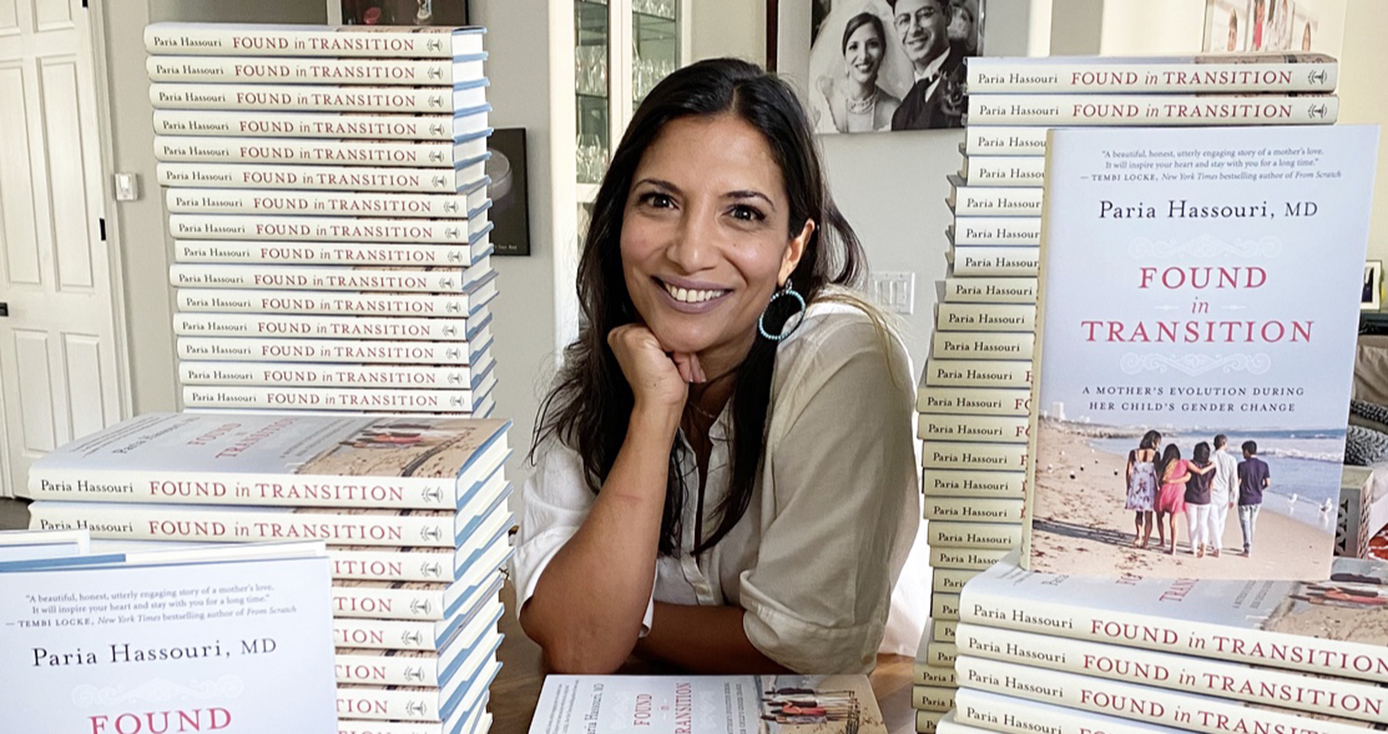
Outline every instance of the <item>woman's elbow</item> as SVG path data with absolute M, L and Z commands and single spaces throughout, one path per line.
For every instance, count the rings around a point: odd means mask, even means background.
M 541 648 L 543 661 L 548 671 L 561 674 L 609 674 L 615 672 L 625 661 L 635 647 L 635 639 L 624 645 L 620 642 L 585 633 L 576 629 L 554 629 L 538 621 L 527 605 L 520 616 L 521 630 Z

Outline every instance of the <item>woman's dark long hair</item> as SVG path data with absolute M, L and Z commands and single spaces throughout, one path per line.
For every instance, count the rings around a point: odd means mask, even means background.
M 1160 484 L 1165 478 L 1165 472 L 1168 467 L 1181 459 L 1181 453 L 1178 446 L 1174 443 L 1170 443 L 1166 447 L 1160 458 L 1159 464 L 1156 468 L 1156 474 Z
M 541 405 L 531 448 L 531 460 L 541 443 L 553 437 L 580 455 L 592 492 L 599 492 L 624 441 L 635 397 L 606 341 L 609 331 L 639 319 L 625 284 L 620 248 L 624 212 L 638 163 L 666 124 L 675 119 L 733 114 L 761 132 L 780 169 L 790 208 L 787 241 L 801 232 L 808 219 L 817 223 L 791 276 L 795 289 L 811 302 L 829 284 L 857 285 L 865 260 L 860 242 L 829 196 L 811 126 L 802 107 L 788 85 L 749 63 L 733 59 L 711 59 L 677 70 L 659 83 L 642 102 L 615 152 L 595 200 L 577 271 L 577 292 L 583 318 L 577 339 L 567 347 L 556 384 Z M 713 533 L 695 540 L 694 555 L 709 549 L 730 532 L 748 508 L 761 463 L 776 350 L 775 343 L 758 337 L 744 361 L 736 368 L 731 402 L 731 491 L 717 509 L 718 521 Z M 659 554 L 672 555 L 680 550 L 685 488 L 680 466 L 683 449 L 677 440 L 670 451 Z M 767 329 L 775 334 L 796 311 L 788 298 L 774 300 L 766 314 Z

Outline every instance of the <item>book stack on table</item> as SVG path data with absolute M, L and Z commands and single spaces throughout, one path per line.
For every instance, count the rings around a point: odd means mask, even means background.
M 959 685 L 952 722 L 992 731 L 1078 733 L 1084 731 L 1129 732 L 1176 731 L 1227 732 L 1347 732 L 1386 728 L 1388 719 L 1388 563 L 1337 557 L 1329 579 L 1318 581 L 1099 578 L 1026 572 L 1011 557 L 970 582 L 963 594 L 956 666 Z
M 510 454 L 506 421 L 445 417 L 426 418 L 254 413 L 145 414 L 71 443 L 34 462 L 25 491 L 33 530 L 87 530 L 104 552 L 192 543 L 324 540 L 330 561 L 337 704 L 340 734 L 475 734 L 488 730 L 487 689 L 498 670 L 501 571 L 512 553 L 508 535 L 514 519 L 506 504 L 512 490 L 502 467 Z
M 488 151 L 489 121 L 481 28 L 414 28 L 155 23 L 145 33 L 159 181 L 163 185 L 176 257 L 169 276 L 177 291 L 176 332 L 185 407 L 202 409 L 258 409 L 490 415 L 494 377 L 488 304 L 498 290 L 490 263 Z
M 1256 55 L 1149 58 L 1098 57 L 968 58 L 969 105 L 961 169 L 951 179 L 948 269 L 930 354 L 918 388 L 919 437 L 923 439 L 923 488 L 932 566 L 932 619 L 920 648 L 914 702 L 925 714 L 920 724 L 932 724 L 952 703 L 955 638 L 962 585 L 1022 542 L 1029 432 L 1032 419 L 1033 352 L 1037 322 L 1038 265 L 1048 129 L 1059 127 L 1290 125 L 1334 123 L 1338 108 L 1335 59 L 1321 54 L 1264 54 Z M 1113 178 L 1153 176 L 1149 160 L 1138 158 L 1110 162 Z

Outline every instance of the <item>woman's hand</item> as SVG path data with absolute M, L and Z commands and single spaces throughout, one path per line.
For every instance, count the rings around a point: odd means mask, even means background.
M 705 377 L 696 354 L 668 353 L 649 328 L 642 324 L 628 324 L 612 329 L 607 339 L 632 390 L 636 404 L 682 411 L 688 394 L 688 383 L 703 382 Z

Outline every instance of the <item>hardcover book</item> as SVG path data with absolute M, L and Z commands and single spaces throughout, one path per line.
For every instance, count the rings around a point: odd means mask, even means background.
M 154 109 L 206 109 L 292 111 L 314 110 L 362 113 L 371 112 L 438 114 L 481 107 L 487 103 L 486 91 L 490 81 L 482 79 L 456 86 L 451 90 L 434 87 L 386 87 L 253 84 L 235 84 L 153 83 L 149 85 L 149 101 Z
M 482 52 L 485 27 L 408 26 L 279 24 L 246 24 L 179 22 L 160 22 L 147 25 L 144 32 L 145 49 L 151 54 L 204 54 L 208 55 L 358 57 L 455 58 Z
M 154 55 L 147 58 L 146 69 L 151 82 L 276 83 L 355 85 L 395 85 L 416 87 L 465 85 L 484 78 L 483 66 L 487 55 L 483 52 L 449 59 L 387 58 L 354 58 L 262 57 L 176 56 Z
M 1260 54 L 1206 54 L 1194 56 L 1114 57 L 1084 56 L 1018 57 L 970 57 L 966 63 L 969 94 L 984 93 L 1144 93 L 1241 92 L 1249 93 L 1288 92 L 1330 92 L 1336 89 L 1338 67 L 1334 58 L 1324 54 L 1314 53 Z
M 153 117 L 155 133 L 161 135 L 181 135 L 259 137 L 342 138 L 454 141 L 488 130 L 490 105 L 477 108 L 457 110 L 447 113 L 424 115 L 386 114 L 382 115 L 320 112 L 173 110 L 156 109 Z
M 1033 395 L 1039 413 L 1033 435 L 1029 545 L 1023 563 L 1043 572 L 1200 578 L 1325 578 L 1332 555 L 1376 154 L 1376 130 L 1368 126 L 1053 131 L 1050 146 Z
M 157 181 L 164 186 L 217 187 L 284 189 L 290 188 L 359 191 L 450 193 L 464 191 L 484 178 L 488 153 L 474 159 L 456 164 L 453 171 L 436 168 L 416 168 L 412 169 L 346 166 L 210 163 L 160 163 L 156 165 Z
M 441 142 L 336 139 L 212 137 L 155 135 L 154 144 L 155 156 L 160 162 L 241 163 L 328 164 L 453 169 L 463 166 L 487 152 L 487 137 L 492 130 L 487 128 L 455 141 Z
M 493 341 L 487 327 L 480 328 L 471 342 L 372 341 L 320 339 L 267 339 L 236 337 L 180 337 L 177 341 L 177 351 L 181 360 L 230 360 L 308 362 L 356 362 L 364 364 L 404 364 L 465 365 L 476 364 Z
M 659 734 L 723 734 L 727 732 L 762 732 L 768 734 L 886 734 L 886 727 L 866 675 L 849 675 L 635 676 L 590 676 L 547 675 L 529 734 L 605 734 L 646 729 Z
M 1339 99 L 1335 94 L 1311 94 L 1292 96 L 1260 95 L 1154 95 L 1091 94 L 970 94 L 968 100 L 968 119 L 970 124 L 996 125 L 1075 126 L 1211 126 L 1332 125 L 1338 117 Z

